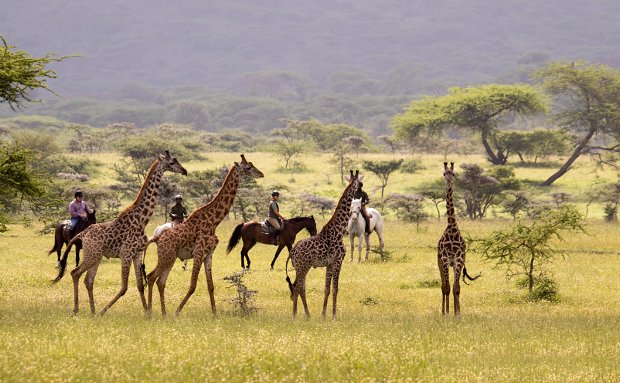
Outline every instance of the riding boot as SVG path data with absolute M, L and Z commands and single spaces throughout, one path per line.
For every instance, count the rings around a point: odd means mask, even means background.
M 367 218 L 365 221 L 365 230 L 366 234 L 370 234 L 371 233 L 370 226 L 370 219 Z

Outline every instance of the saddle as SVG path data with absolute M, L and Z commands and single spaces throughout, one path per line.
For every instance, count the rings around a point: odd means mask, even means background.
M 70 222 L 70 220 L 64 220 L 60 222 L 62 230 L 65 231 L 69 232 Z
M 270 236 L 277 232 L 277 230 L 266 220 L 262 221 L 261 222 L 261 229 L 262 233 L 266 235 L 270 235 Z

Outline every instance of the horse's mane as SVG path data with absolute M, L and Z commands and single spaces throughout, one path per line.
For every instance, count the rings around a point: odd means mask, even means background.
M 286 220 L 292 223 L 300 223 L 298 222 L 309 220 L 313 218 L 311 217 L 296 217 Z

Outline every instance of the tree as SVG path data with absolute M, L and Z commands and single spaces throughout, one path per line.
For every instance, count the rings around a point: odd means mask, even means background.
M 441 219 L 441 215 L 439 207 L 439 204 L 445 201 L 446 196 L 445 189 L 445 182 L 443 179 L 439 179 L 431 183 L 424 184 L 417 188 L 416 189 L 420 195 L 421 195 L 432 202 L 434 206 L 437 213 L 437 219 L 440 220 Z
M 47 80 L 56 78 L 56 72 L 45 67 L 50 63 L 61 61 L 71 56 L 65 56 L 57 57 L 53 54 L 49 54 L 39 58 L 33 57 L 26 52 L 22 51 L 14 51 L 15 46 L 9 45 L 5 39 L 0 34 L 0 39 L 3 43 L 0 47 L 0 103 L 6 102 L 13 110 L 20 109 L 24 106 L 24 102 L 40 102 L 29 94 L 34 90 L 39 89 L 43 89 L 55 94 L 47 85 Z
M 37 211 L 36 206 L 44 202 L 44 197 L 47 189 L 46 185 L 49 181 L 46 176 L 32 167 L 32 163 L 36 163 L 36 158 L 33 153 L 20 147 L 16 144 L 12 144 L 0 143 L 0 233 L 7 230 L 6 224 L 10 221 L 8 215 L 18 209 L 20 205 L 24 202 L 31 206 L 33 211 Z
M 347 143 L 341 140 L 337 145 L 333 147 L 333 160 L 339 171 L 341 178 L 341 183 L 344 184 L 344 177 L 347 168 L 349 168 L 352 163 L 352 159 L 348 155 L 351 150 L 351 146 Z
M 502 200 L 501 193 L 506 190 L 515 190 L 519 188 L 519 181 L 515 178 L 513 168 L 508 166 L 496 167 L 487 173 L 479 166 L 475 164 L 462 164 L 461 167 L 465 171 L 457 179 L 459 186 L 464 190 L 463 195 L 466 206 L 466 213 L 470 219 L 481 219 L 485 217 L 490 206 L 499 204 Z
M 387 185 L 390 174 L 395 171 L 400 167 L 403 162 L 403 158 L 398 160 L 376 161 L 369 161 L 367 160 L 363 161 L 363 167 L 374 174 L 380 179 L 381 185 L 381 198 L 384 199 L 384 190 Z
M 532 131 L 510 131 L 502 132 L 499 139 L 507 155 L 514 153 L 518 156 L 521 162 L 525 162 L 525 158 L 531 158 L 535 164 L 539 159 L 544 159 L 553 156 L 561 156 L 566 154 L 570 148 L 569 146 L 570 136 L 567 132 L 559 130 L 536 129 Z
M 572 165 L 581 155 L 590 154 L 601 157 L 601 153 L 620 153 L 620 70 L 599 64 L 571 63 L 552 63 L 534 73 L 535 78 L 540 82 L 546 90 L 558 100 L 556 113 L 553 118 L 560 127 L 575 134 L 574 147 L 572 153 L 563 165 L 541 185 L 549 186 L 568 171 Z M 613 142 L 606 144 L 592 144 L 594 136 L 601 138 L 611 138 Z
M 387 206 L 395 210 L 398 217 L 403 220 L 416 223 L 416 231 L 419 231 L 419 226 L 420 222 L 428 219 L 429 215 L 424 209 L 423 203 L 424 197 L 420 195 L 410 194 L 403 194 L 393 193 L 387 198 L 386 202 Z
M 567 205 L 559 209 L 543 211 L 538 217 L 529 224 L 519 221 L 516 225 L 503 229 L 495 231 L 485 238 L 473 240 L 473 250 L 481 254 L 484 259 L 495 263 L 495 267 L 505 266 L 507 279 L 520 275 L 527 275 L 529 292 L 532 293 L 536 280 L 545 277 L 547 273 L 546 266 L 551 263 L 557 255 L 564 256 L 562 252 L 556 249 L 551 240 L 556 238 L 562 240 L 561 233 L 584 231 L 582 224 L 583 218 L 575 207 Z
M 356 158 L 357 156 L 358 158 L 360 149 L 364 146 L 365 142 L 366 142 L 364 138 L 360 136 L 350 136 L 342 139 L 342 141 L 346 142 L 356 153 Z
M 450 88 L 448 95 L 437 97 L 429 97 L 412 102 L 408 108 L 403 114 L 395 116 L 392 121 L 392 126 L 397 136 L 402 139 L 410 141 L 425 131 L 432 135 L 436 135 L 451 127 L 455 126 L 471 130 L 479 134 L 488 158 L 491 163 L 501 166 L 507 162 L 507 155 L 499 143 L 498 134 L 498 126 L 516 116 L 526 116 L 536 114 L 546 110 L 545 100 L 531 85 L 506 85 L 490 84 L 477 87 L 459 88 Z

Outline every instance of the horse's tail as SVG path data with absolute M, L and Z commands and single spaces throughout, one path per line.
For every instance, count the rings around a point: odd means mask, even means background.
M 60 261 L 59 272 L 56 278 L 51 283 L 56 283 L 60 281 L 64 275 L 66 270 L 66 266 L 68 255 L 71 250 L 74 243 L 81 240 L 82 236 L 85 231 L 79 233 L 72 238 L 67 245 L 62 258 Z
M 52 249 L 48 251 L 48 256 L 54 252 L 58 251 L 62 248 L 62 244 L 59 239 L 59 235 L 62 235 L 59 233 L 57 228 L 55 231 L 55 238 L 54 245 Z
M 229 254 L 232 249 L 237 245 L 241 237 L 241 232 L 244 225 L 244 223 L 240 223 L 242 224 L 237 225 L 234 230 L 229 240 L 229 242 L 226 250 L 226 254 Z
M 286 280 L 288 284 L 289 288 L 291 292 L 291 296 L 292 298 L 293 290 L 293 285 L 290 278 L 288 274 L 288 264 L 291 257 L 290 252 L 287 258 L 285 269 L 286 273 Z
M 467 284 L 466 278 L 470 280 L 470 281 L 474 281 L 475 280 L 481 276 L 481 273 L 474 277 L 471 277 L 467 272 L 465 265 L 464 264 L 463 271 L 463 276 L 462 278 L 464 283 Z

